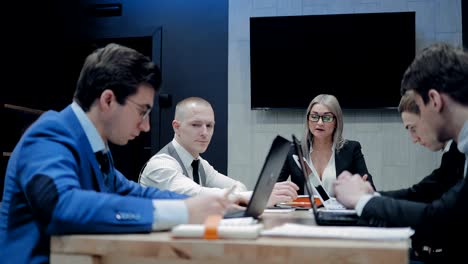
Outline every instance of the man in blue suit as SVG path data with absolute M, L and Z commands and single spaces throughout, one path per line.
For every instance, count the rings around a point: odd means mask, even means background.
M 78 80 L 73 102 L 60 112 L 47 111 L 25 132 L 12 153 L 7 168 L 3 198 L 0 214 L 0 260 L 9 263 L 49 263 L 51 235 L 78 233 L 133 233 L 167 229 L 177 224 L 188 223 L 202 223 L 208 215 L 223 214 L 231 202 L 222 196 L 200 196 L 192 198 L 172 192 L 143 187 L 126 179 L 113 165 L 112 158 L 108 148 L 108 142 L 123 145 L 138 136 L 141 131 L 149 131 L 150 127 L 148 116 L 152 108 L 155 94 L 160 87 L 161 77 L 159 69 L 146 57 L 132 49 L 114 44 L 110 44 L 95 51 L 87 57 Z

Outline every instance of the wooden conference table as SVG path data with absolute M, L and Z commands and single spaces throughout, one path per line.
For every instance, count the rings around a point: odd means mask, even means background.
M 223 239 L 218 240 L 188 239 L 172 238 L 169 232 L 156 232 L 147 234 L 93 235 L 69 235 L 52 237 L 51 244 L 51 264 L 59 264 L 87 264 L 110 263 L 116 264 L 127 263 L 136 263 L 140 264 L 153 263 L 201 263 L 205 264 L 216 263 L 228 264 L 267 263 L 408 263 L 408 250 L 410 246 L 410 240 L 398 241 L 372 241 L 314 238 L 304 238 L 260 237 L 255 240 Z M 265 213 L 263 217 L 264 228 L 270 228 L 288 222 L 313 222 L 313 215 L 306 211 L 298 211 L 290 213 Z

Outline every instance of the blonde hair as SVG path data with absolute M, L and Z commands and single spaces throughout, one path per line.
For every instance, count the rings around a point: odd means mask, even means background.
M 313 99 L 310 103 L 307 109 L 305 117 L 305 125 L 304 134 L 301 145 L 304 154 L 308 159 L 311 145 L 312 147 L 313 141 L 313 135 L 310 131 L 308 123 L 309 121 L 309 116 L 310 112 L 314 105 L 319 104 L 326 106 L 334 116 L 336 121 L 336 125 L 333 134 L 333 140 L 335 147 L 337 153 L 343 146 L 345 142 L 342 135 L 343 131 L 343 115 L 342 110 L 338 101 L 336 97 L 332 95 L 326 94 L 320 94 Z

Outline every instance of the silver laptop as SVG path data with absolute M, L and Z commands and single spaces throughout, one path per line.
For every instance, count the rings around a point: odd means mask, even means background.
M 263 212 L 267 205 L 270 196 L 281 171 L 283 165 L 287 157 L 291 145 L 290 141 L 278 135 L 274 140 L 268 153 L 257 181 L 251 197 L 245 210 L 228 211 L 224 216 L 224 218 L 251 217 L 258 218 Z

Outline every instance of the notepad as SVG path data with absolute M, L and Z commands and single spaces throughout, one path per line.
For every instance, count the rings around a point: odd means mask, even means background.
M 293 208 L 281 208 L 277 207 L 279 208 L 268 208 L 264 210 L 264 213 L 290 213 L 295 211 L 297 209 Z
M 254 239 L 258 237 L 260 233 L 263 228 L 263 224 L 259 224 L 255 218 L 251 217 L 243 217 L 241 218 L 222 219 L 219 223 L 217 231 L 217 235 L 219 238 L 242 239 Z M 172 237 L 179 238 L 205 238 L 205 225 L 201 224 L 183 224 L 174 227 L 171 231 Z
M 319 238 L 334 238 L 347 239 L 370 240 L 405 240 L 410 238 L 415 232 L 410 228 L 388 228 L 366 227 L 345 226 L 341 227 L 329 226 L 315 226 L 287 223 L 280 226 L 267 230 L 260 231 L 262 236 L 294 237 Z

